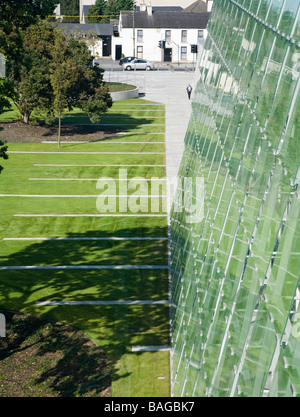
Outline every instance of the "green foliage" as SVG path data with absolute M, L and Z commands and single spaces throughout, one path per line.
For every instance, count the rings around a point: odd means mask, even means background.
M 0 140 L 0 158 L 2 158 L 6 160 L 7 158 L 8 160 L 8 156 L 6 152 L 7 152 L 8 147 L 6 146 L 4 141 Z M 3 169 L 3 168 L 0 164 L 0 174 Z
M 131 10 L 133 9 L 134 1 L 130 0 L 108 0 L 107 3 L 107 10 L 108 14 L 117 14 L 122 10 Z
M 22 49 L 22 40 L 21 31 L 38 21 L 38 19 L 43 19 L 52 14 L 56 6 L 59 2 L 59 0 L 38 0 L 34 1 L 30 0 L 1 0 L 0 17 L 0 50 L 10 61 L 18 58 L 19 53 Z
M 6 29 L 9 27 L 21 28 L 25 28 L 36 22 L 38 18 L 43 19 L 52 14 L 55 8 L 59 2 L 59 0 L 1 0 L 0 19 L 2 22 L 6 23 Z
M 58 138 L 58 146 L 60 146 L 60 140 L 61 116 L 65 107 L 70 110 L 75 106 L 85 111 L 89 116 L 92 122 L 99 122 L 101 114 L 107 110 L 112 104 L 112 100 L 108 92 L 108 88 L 103 84 L 102 77 L 103 70 L 97 67 L 91 67 L 92 58 L 88 49 L 85 43 L 74 38 L 66 38 L 62 32 L 57 31 L 53 49 L 53 64 L 50 77 L 53 94 L 53 107 L 59 119 Z
M 134 0 L 97 0 L 95 5 L 89 8 L 88 16 L 87 19 L 87 23 L 108 23 L 111 19 L 116 18 L 119 14 L 121 10 L 133 10 Z
M 105 16 L 106 14 L 106 1 L 104 0 L 97 0 L 95 4 L 89 8 L 88 13 L 87 19 L 87 23 L 104 23 L 109 22 L 109 19 Z
M 14 101 L 21 115 L 21 120 L 25 123 L 29 123 L 31 113 L 35 110 L 48 112 L 48 116 L 56 114 L 60 120 L 63 109 L 71 109 L 75 106 L 85 110 L 93 121 L 99 121 L 100 116 L 112 103 L 107 87 L 103 85 L 102 76 L 103 70 L 97 67 L 92 67 L 92 57 L 85 42 L 65 34 L 46 21 L 40 21 L 39 23 L 31 26 L 22 31 L 23 47 L 20 57 L 18 72 L 12 79 L 13 84 L 18 94 L 14 96 Z
M 96 200 L 100 192 L 95 187 L 95 181 L 28 181 L 28 178 L 97 178 L 102 177 L 119 178 L 119 164 L 134 164 L 128 168 L 128 178 L 141 177 L 165 177 L 164 154 L 144 154 L 145 148 L 145 130 L 152 131 L 151 125 L 158 123 L 152 114 L 164 116 L 164 105 L 137 99 L 114 102 L 113 111 L 105 113 L 106 123 L 119 123 L 119 117 L 127 118 L 127 128 L 134 136 L 126 134 L 107 137 L 97 143 L 82 135 L 87 142 L 62 144 L 62 153 L 57 151 L 55 144 L 35 143 L 13 143 L 9 145 L 11 151 L 29 151 L 33 153 L 15 153 L 10 155 L 11 162 L 6 165 L 0 183 L 0 194 L 95 195 L 90 198 L 20 197 L 2 196 L 2 215 L 0 219 L 1 265 L 95 265 L 102 264 L 123 265 L 167 265 L 168 241 L 84 240 L 93 237 L 167 237 L 168 226 L 166 217 L 88 217 L 14 218 L 14 213 L 97 213 Z M 142 345 L 169 345 L 169 305 L 154 305 L 68 306 L 45 307 L 34 305 L 37 300 L 162 300 L 168 298 L 168 270 L 92 270 L 88 271 L 63 269 L 57 271 L 24 269 L 20 270 L 0 270 L 0 305 L 7 310 L 22 311 L 56 321 L 67 323 L 83 331 L 105 351 L 111 369 L 113 396 L 118 397 L 146 396 L 156 397 L 169 395 L 169 352 L 153 352 L 131 353 L 131 346 Z M 26 237 L 76 237 L 85 238 L 77 240 L 7 241 L 3 237 Z M 156 141 L 160 135 L 147 134 L 147 141 Z M 156 152 L 164 152 L 164 143 L 156 144 Z M 60 386 L 61 380 L 51 367 L 51 371 Z M 59 166 L 37 166 L 37 164 L 64 164 Z M 161 135 L 159 142 L 163 140 L 164 125 L 160 126 Z M 129 155 L 117 154 L 122 151 L 139 153 Z M 139 132 L 132 128 L 132 123 L 137 124 Z M 94 154 L 109 150 L 110 154 Z M 78 373 L 74 372 L 74 381 L 78 379 Z M 69 164 L 80 164 L 81 166 L 66 166 Z M 133 140 L 142 142 L 134 145 Z M 55 339 L 50 336 L 49 344 Z M 129 143 L 115 144 L 120 141 Z M 64 151 L 73 152 L 64 155 Z M 74 110 L 74 118 L 78 119 Z
M 6 58 L 6 67 L 7 79 L 4 83 L 1 79 L 0 86 L 0 109 L 9 106 L 9 99 L 15 99 L 14 85 L 14 81 L 19 80 L 20 76 L 20 64 L 22 60 L 23 52 L 23 31 L 30 26 L 35 23 L 41 18 L 44 18 L 53 13 L 54 9 L 60 0 L 1 0 L 0 13 L 0 51 Z
M 3 108 L 10 108 L 11 104 L 10 99 L 15 99 L 16 95 L 15 91 L 11 83 L 4 77 L 0 77 L 0 114 L 3 110 Z
M 22 121 L 29 124 L 30 115 L 34 109 L 51 109 L 53 102 L 53 95 L 50 80 L 50 70 L 52 63 L 52 50 L 55 37 L 55 30 L 48 22 L 42 21 L 37 24 L 31 26 L 22 32 L 23 46 L 19 68 L 19 76 L 14 78 L 13 83 L 18 94 L 15 103 L 22 116 Z
M 79 23 L 79 0 L 61 0 L 60 2 L 61 14 L 65 16 L 63 19 L 63 23 Z

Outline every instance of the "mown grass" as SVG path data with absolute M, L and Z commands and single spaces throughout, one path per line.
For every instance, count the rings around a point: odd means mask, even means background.
M 3 162 L 4 169 L 0 178 L 1 201 L 2 215 L 0 221 L 0 266 L 51 265 L 167 265 L 167 241 L 163 239 L 154 241 L 106 240 L 83 240 L 92 237 L 167 237 L 167 217 L 16 217 L 15 214 L 29 213 L 36 214 L 97 214 L 96 202 L 100 191 L 96 187 L 97 181 L 58 181 L 67 178 L 96 179 L 104 176 L 119 179 L 119 165 L 131 164 L 140 166 L 127 168 L 128 179 L 138 176 L 146 178 L 165 176 L 164 162 L 164 144 L 130 144 L 134 137 L 137 142 L 157 140 L 157 135 L 164 139 L 164 126 L 159 126 L 159 135 L 132 134 L 119 135 L 111 140 L 129 143 L 114 145 L 108 139 L 104 143 L 62 144 L 59 151 L 56 144 L 40 143 L 8 143 L 9 159 Z M 169 352 L 133 353 L 130 348 L 135 345 L 169 345 L 169 308 L 167 304 L 159 305 L 66 305 L 44 306 L 36 305 L 36 301 L 53 300 L 70 300 L 74 301 L 97 300 L 113 301 L 118 300 L 168 300 L 168 269 L 132 270 L 69 270 L 65 269 L 43 270 L 1 270 L 0 281 L 0 307 L 7 310 L 18 311 L 71 325 L 85 333 L 103 349 L 108 358 L 112 381 L 112 395 L 117 396 L 169 396 Z M 122 114 L 132 118 L 144 128 L 143 119 L 134 118 L 139 109 L 157 109 L 161 114 L 164 107 L 151 102 L 136 100 L 116 102 L 109 113 L 122 110 Z M 93 195 L 87 198 L 21 197 L 6 194 L 35 195 Z M 69 237 L 79 240 L 54 240 L 15 241 L 2 238 Z M 143 116 L 151 127 L 151 117 L 149 112 L 149 118 Z M 40 166 L 44 164 L 60 164 L 60 166 Z M 130 155 L 117 152 L 138 152 Z M 90 168 L 83 165 L 104 165 Z M 165 214 L 160 206 L 158 214 Z M 111 154 L 94 153 L 107 151 Z M 34 153 L 12 153 L 19 152 L 38 152 Z M 155 154 L 142 154 L 149 151 Z M 67 164 L 80 166 L 61 166 Z
M 106 82 L 105 84 L 108 88 L 110 93 L 111 92 L 115 92 L 132 90 L 138 87 L 129 84 L 114 82 Z
M 152 124 L 164 124 L 165 120 L 164 105 L 156 103 L 152 103 L 148 101 L 144 100 L 145 104 L 139 106 L 136 102 L 137 99 L 129 99 L 131 100 L 116 101 L 111 108 L 108 109 L 107 112 L 102 114 L 100 123 L 107 124 L 118 124 L 122 127 L 130 127 L 130 131 L 135 131 L 131 129 L 140 125 L 145 128 Z M 62 124 L 91 124 L 89 116 L 76 107 L 72 110 L 63 112 L 62 119 Z M 0 122 L 10 122 L 20 120 L 21 116 L 16 106 L 13 103 L 10 109 L 5 109 L 0 115 Z M 33 111 L 30 118 L 31 123 L 45 123 L 45 112 L 41 111 Z M 54 119 L 53 123 L 57 123 L 57 119 Z M 165 131 L 160 128 L 159 132 Z

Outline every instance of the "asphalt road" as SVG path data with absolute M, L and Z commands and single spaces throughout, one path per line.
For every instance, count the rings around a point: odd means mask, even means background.
M 179 71 L 181 72 L 192 71 L 195 69 L 196 63 L 179 64 L 175 63 L 156 63 L 155 61 L 156 70 L 153 71 Z M 103 58 L 95 59 L 94 62 L 99 64 L 100 67 L 108 71 L 123 71 L 123 69 L 121 65 L 119 65 L 119 61 L 115 61 L 110 58 L 105 58 L 101 57 Z M 137 71 L 140 72 L 146 72 L 144 71 Z

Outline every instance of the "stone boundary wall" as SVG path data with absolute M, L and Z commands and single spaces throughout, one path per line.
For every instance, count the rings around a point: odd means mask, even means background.
M 111 92 L 110 94 L 112 98 L 114 101 L 119 100 L 124 100 L 128 99 L 137 98 L 139 95 L 139 87 L 135 88 L 136 89 L 131 90 L 116 92 Z

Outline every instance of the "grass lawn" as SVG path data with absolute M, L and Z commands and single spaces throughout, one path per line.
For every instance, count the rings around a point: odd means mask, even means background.
M 136 99 L 116 102 L 103 119 L 108 124 L 122 126 L 127 123 L 126 132 L 100 142 L 86 143 L 62 143 L 60 150 L 54 143 L 8 143 L 9 159 L 0 163 L 5 167 L 0 177 L 0 194 L 2 214 L 0 221 L 0 309 L 17 311 L 71 325 L 83 332 L 102 348 L 107 356 L 112 378 L 112 395 L 121 397 L 142 396 L 170 396 L 169 361 L 169 351 L 135 353 L 131 346 L 169 346 L 169 307 L 167 303 L 157 304 L 151 302 L 168 300 L 168 269 L 167 218 L 162 204 L 165 197 L 161 197 L 155 217 L 151 216 L 151 198 L 143 197 L 147 207 L 142 217 L 131 210 L 134 205 L 136 209 L 143 200 L 134 195 L 140 191 L 138 185 L 126 190 L 132 200 L 116 198 L 115 212 L 109 211 L 107 216 L 99 217 L 100 213 L 96 206 L 97 198 L 104 190 L 97 188 L 97 179 L 104 177 L 116 179 L 114 193 L 119 194 L 119 168 L 126 169 L 127 178 L 142 177 L 148 180 L 153 177 L 165 177 L 164 108 L 161 104 Z M 108 302 L 108 304 L 38 305 L 42 301 Z M 65 122 L 85 120 L 86 116 L 75 111 L 66 115 Z M 1 120 L 14 120 L 15 110 L 1 115 Z M 110 304 L 111 301 L 137 302 L 132 304 Z M 51 269 L 34 269 L 41 266 L 56 267 Z M 34 217 L 35 214 L 46 214 L 50 217 Z M 121 214 L 119 208 L 129 206 Z M 135 214 L 128 218 L 122 214 Z M 150 194 L 150 182 L 146 181 Z M 25 218 L 19 214 L 32 215 Z M 147 305 L 138 302 L 147 300 Z M 116 218 L 113 214 L 123 215 Z
M 108 88 L 110 92 L 115 92 L 132 90 L 138 87 L 129 84 L 114 82 L 107 82 L 105 83 Z

